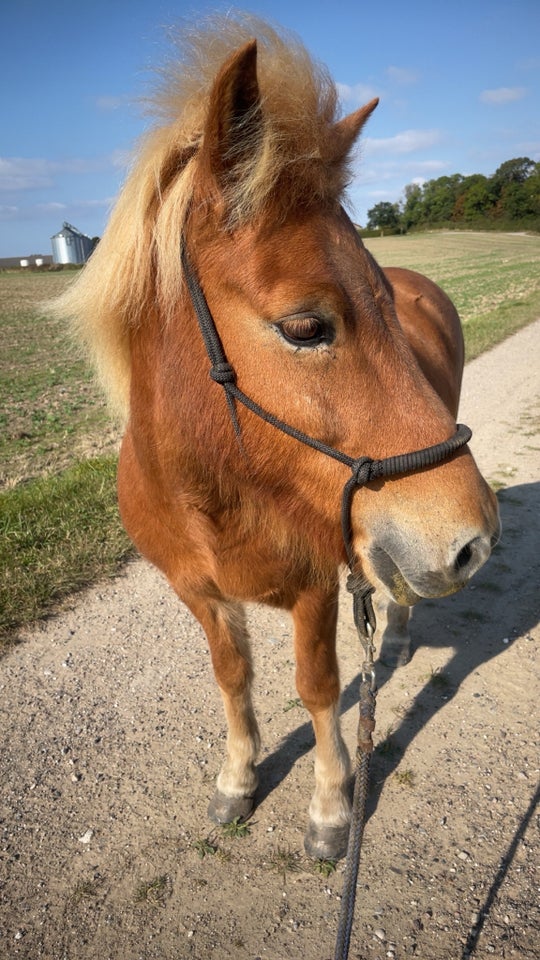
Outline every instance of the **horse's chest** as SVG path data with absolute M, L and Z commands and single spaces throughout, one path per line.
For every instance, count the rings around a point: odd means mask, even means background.
M 258 529 L 242 529 L 241 523 L 229 521 L 218 533 L 216 555 L 220 587 L 225 594 L 242 600 L 262 601 L 273 604 L 288 606 L 288 597 L 296 594 L 300 586 L 310 580 L 311 563 L 306 557 L 300 558 L 294 539 L 283 536 L 283 531 L 272 530 L 267 521 L 261 522 Z

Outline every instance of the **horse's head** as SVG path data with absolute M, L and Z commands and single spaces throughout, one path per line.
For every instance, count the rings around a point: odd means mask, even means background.
M 392 287 L 364 247 L 339 201 L 348 153 L 376 102 L 337 122 L 325 121 L 318 133 L 318 152 L 294 143 L 295 128 L 269 136 L 277 117 L 265 114 L 265 97 L 257 80 L 256 45 L 252 42 L 233 55 L 223 66 L 215 82 L 199 154 L 192 209 L 184 239 L 193 256 L 227 356 L 236 371 L 242 391 L 285 422 L 356 458 L 363 454 L 378 458 L 410 451 L 448 439 L 455 431 L 455 410 L 451 412 L 421 372 L 399 324 Z M 369 579 L 385 587 L 400 603 L 450 593 L 462 586 L 488 557 L 498 525 L 496 501 L 466 448 L 440 466 L 383 482 L 374 482 L 356 493 L 352 513 L 355 550 Z M 339 501 L 347 469 L 282 434 L 239 408 L 245 457 L 238 452 L 220 388 L 211 384 L 214 436 L 228 437 L 231 445 L 220 470 L 261 489 L 298 527 L 310 532 L 323 551 L 340 556 Z M 458 338 L 453 368 L 446 371 L 446 380 L 459 386 L 460 344 Z M 201 360 L 196 389 L 201 390 L 206 363 Z M 244 218 L 239 206 L 254 206 L 255 214 Z M 206 450 L 212 450 L 211 430 L 203 438 Z M 272 151 L 282 149 L 282 155 L 268 159 Z M 449 313 L 449 336 L 455 318 Z

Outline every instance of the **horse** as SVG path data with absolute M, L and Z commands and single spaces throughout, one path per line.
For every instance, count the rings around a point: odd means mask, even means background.
M 208 813 L 219 824 L 250 817 L 256 801 L 259 734 L 251 696 L 253 670 L 243 605 L 251 600 L 289 610 L 293 622 L 297 691 L 311 718 L 315 734 L 314 791 L 309 806 L 305 848 L 311 857 L 337 859 L 345 853 L 351 810 L 348 787 L 350 763 L 338 720 L 340 688 L 335 636 L 341 572 L 347 556 L 341 525 L 342 490 L 349 466 L 445 443 L 455 432 L 463 359 L 460 319 L 448 297 L 426 277 L 400 268 L 382 269 L 365 247 L 345 208 L 353 149 L 378 100 L 341 117 L 336 87 L 326 69 L 313 61 L 301 42 L 251 16 L 222 19 L 187 33 L 177 58 L 164 69 L 153 98 L 158 121 L 142 142 L 103 237 L 80 276 L 55 307 L 57 314 L 71 319 L 89 351 L 112 405 L 125 419 L 118 468 L 118 500 L 124 527 L 143 556 L 158 568 L 204 629 L 228 725 L 226 752 Z M 499 529 L 497 503 L 463 438 L 440 461 L 379 476 L 369 471 L 350 496 L 349 536 L 353 570 L 387 599 L 389 630 L 405 638 L 409 607 L 423 598 L 445 596 L 461 588 L 487 559 Z M 212 324 L 219 357 L 209 356 L 192 296 L 194 287 Z

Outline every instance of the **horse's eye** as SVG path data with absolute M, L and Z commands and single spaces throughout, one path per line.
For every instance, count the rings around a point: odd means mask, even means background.
M 293 344 L 302 345 L 316 344 L 324 338 L 325 334 L 324 324 L 320 320 L 315 317 L 309 316 L 299 316 L 290 318 L 281 322 L 279 328 L 286 339 Z

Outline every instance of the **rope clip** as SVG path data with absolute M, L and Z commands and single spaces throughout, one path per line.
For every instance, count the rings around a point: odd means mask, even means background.
M 373 628 L 370 623 L 366 625 L 367 638 L 366 642 L 363 642 L 364 651 L 365 655 L 365 659 L 362 664 L 361 671 L 362 682 L 365 683 L 369 681 L 372 693 L 376 691 L 374 656 L 375 658 L 376 649 L 373 642 L 374 632 Z

